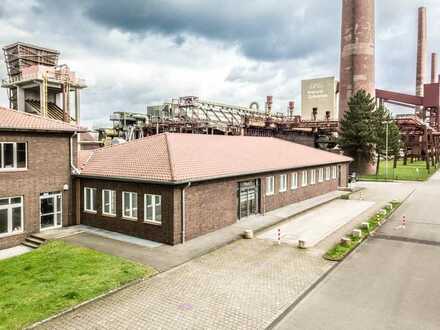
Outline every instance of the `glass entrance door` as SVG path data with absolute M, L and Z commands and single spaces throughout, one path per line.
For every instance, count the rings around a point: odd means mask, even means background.
M 248 182 L 243 182 L 239 183 L 239 192 L 238 196 L 239 200 L 238 211 L 238 218 L 241 219 L 249 216 L 258 213 L 258 189 L 256 181 L 250 181 Z
M 60 192 L 53 193 L 44 193 L 40 195 L 40 227 L 42 230 L 47 229 L 54 228 L 62 226 L 62 196 Z

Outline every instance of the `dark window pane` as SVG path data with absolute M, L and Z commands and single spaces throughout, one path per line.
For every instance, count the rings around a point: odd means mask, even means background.
M 55 215 L 53 214 L 49 215 L 46 215 L 41 217 L 41 227 L 44 228 L 53 227 L 54 225 L 54 219 Z
M 11 143 L 5 143 L 4 145 L 3 143 L 4 155 L 4 167 L 6 168 L 10 168 L 14 166 L 13 146 L 13 144 Z
M 3 234 L 8 232 L 8 210 L 2 209 L 4 210 L 0 210 L 0 234 Z
M 11 203 L 12 204 L 20 204 L 21 202 L 21 197 L 15 197 L 17 198 L 12 198 Z
M 96 209 L 96 189 L 92 189 L 92 210 L 95 211 L 96 211 L 97 207 Z
M 25 168 L 26 166 L 26 143 L 17 143 L 17 168 Z
M 3 198 L 5 199 L 0 199 L 0 206 L 3 205 L 8 205 L 9 203 L 9 198 Z
M 55 211 L 54 199 L 52 198 L 45 198 L 41 200 L 41 214 L 43 214 L 54 213 Z
M 161 196 L 156 196 L 155 214 L 156 217 L 155 220 L 161 222 Z
M 20 231 L 21 229 L 22 224 L 21 207 L 15 207 L 17 208 L 12 208 L 12 230 L 15 231 Z

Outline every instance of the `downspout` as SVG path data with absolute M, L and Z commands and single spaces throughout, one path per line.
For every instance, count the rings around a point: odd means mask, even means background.
M 79 139 L 79 136 L 77 132 L 75 132 L 70 138 L 70 163 L 72 170 L 73 174 L 79 174 L 80 172 L 80 171 L 75 165 L 73 159 L 73 138 L 76 136 L 78 136 Z M 77 157 L 79 157 L 78 151 L 77 153 Z
M 186 229 L 186 211 L 185 194 L 185 190 L 189 188 L 191 186 L 191 182 L 188 182 L 186 186 L 182 188 L 181 193 L 181 239 L 181 243 L 183 244 L 185 243 Z

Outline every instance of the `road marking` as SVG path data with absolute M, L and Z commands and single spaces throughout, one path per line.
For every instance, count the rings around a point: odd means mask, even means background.
M 374 236 L 374 239 L 379 239 L 388 240 L 399 241 L 403 242 L 419 244 L 435 246 L 440 246 L 440 242 L 427 240 L 417 239 L 405 237 L 396 236 L 390 235 L 378 234 Z

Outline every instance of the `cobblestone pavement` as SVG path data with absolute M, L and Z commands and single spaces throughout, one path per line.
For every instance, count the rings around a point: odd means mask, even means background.
M 278 245 L 271 241 L 254 240 L 241 240 L 166 272 L 66 314 L 40 326 L 39 329 L 258 329 L 264 329 L 306 289 L 333 265 L 311 251 L 296 249 L 289 245 Z

